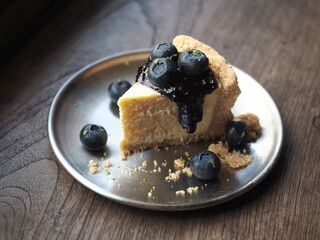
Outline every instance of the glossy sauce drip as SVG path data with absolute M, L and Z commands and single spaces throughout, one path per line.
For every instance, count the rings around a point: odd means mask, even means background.
M 214 74 L 210 68 L 208 70 L 203 76 L 196 78 L 189 78 L 180 74 L 174 82 L 175 84 L 167 88 L 161 88 L 156 86 L 150 82 L 146 75 L 146 70 L 149 66 L 152 61 L 150 57 L 149 58 L 145 65 L 139 68 L 138 73 L 136 77 L 136 81 L 151 88 L 155 90 L 161 94 L 166 96 L 172 100 L 172 101 L 176 102 L 179 110 L 179 115 L 178 120 L 181 125 L 186 131 L 188 133 L 194 133 L 196 129 L 197 123 L 202 120 L 204 99 L 205 95 L 212 93 L 218 86 L 216 78 Z

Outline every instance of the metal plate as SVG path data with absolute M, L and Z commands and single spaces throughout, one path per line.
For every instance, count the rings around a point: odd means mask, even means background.
M 250 112 L 259 116 L 263 130 L 261 138 L 250 146 L 250 150 L 254 157 L 253 163 L 242 169 L 236 170 L 224 165 L 217 179 L 210 181 L 201 181 L 193 177 L 188 177 L 182 174 L 179 181 L 170 183 L 164 180 L 168 176 L 169 168 L 173 170 L 173 161 L 181 156 L 185 157 L 185 152 L 192 154 L 197 151 L 206 149 L 211 142 L 202 142 L 185 146 L 174 146 L 157 150 L 148 150 L 142 153 L 132 155 L 125 161 L 120 161 L 118 144 L 121 137 L 121 131 L 117 108 L 111 105 L 107 92 L 109 84 L 114 80 L 121 78 L 134 82 L 138 67 L 143 65 L 150 51 L 141 50 L 121 54 L 105 58 L 86 67 L 70 78 L 62 87 L 54 99 L 49 113 L 48 128 L 51 145 L 56 155 L 68 172 L 82 184 L 97 193 L 117 202 L 146 209 L 174 211 L 179 210 L 188 210 L 212 206 L 232 199 L 244 193 L 259 183 L 273 168 L 280 151 L 283 132 L 280 114 L 273 100 L 260 84 L 247 74 L 235 67 L 234 68 L 239 80 L 239 85 L 242 91 L 232 111 L 236 115 Z M 79 141 L 79 132 L 86 123 L 94 123 L 104 126 L 110 135 L 106 148 L 98 152 L 91 152 L 84 149 Z M 100 158 L 111 160 L 113 166 L 109 168 L 110 176 L 104 170 L 96 174 L 89 174 L 88 161 L 93 159 L 101 166 L 104 161 Z M 176 190 L 184 190 L 196 186 L 200 188 L 198 192 L 191 195 L 187 193 L 184 197 L 175 195 Z M 145 159 L 148 163 L 147 173 L 135 170 Z M 153 172 L 154 166 L 152 161 L 156 160 L 162 172 Z M 148 198 L 147 194 L 153 187 L 157 188 L 152 198 Z M 168 164 L 163 167 L 165 160 Z

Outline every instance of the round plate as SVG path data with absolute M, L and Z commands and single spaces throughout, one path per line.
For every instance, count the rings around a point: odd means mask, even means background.
M 245 168 L 234 170 L 224 164 L 217 179 L 210 181 L 201 181 L 193 177 L 189 177 L 182 173 L 178 182 L 169 182 L 164 179 L 170 171 L 174 171 L 173 161 L 181 157 L 186 158 L 196 152 L 202 150 L 206 150 L 210 142 L 203 142 L 182 146 L 172 146 L 167 148 L 153 149 L 129 156 L 126 161 L 120 160 L 118 143 L 121 137 L 121 132 L 118 109 L 115 105 L 111 104 L 108 95 L 108 87 L 111 82 L 118 79 L 125 79 L 133 83 L 139 66 L 143 65 L 150 52 L 146 50 L 139 50 L 108 57 L 93 63 L 83 69 L 70 78 L 61 88 L 54 99 L 49 113 L 48 128 L 50 141 L 55 154 L 68 172 L 82 184 L 99 194 L 118 202 L 137 207 L 156 210 L 188 210 L 212 206 L 232 199 L 244 193 L 259 183 L 271 170 L 274 166 L 281 147 L 283 131 L 280 114 L 273 100 L 260 84 L 247 74 L 234 66 L 242 93 L 239 97 L 232 111 L 236 115 L 244 113 L 254 113 L 259 117 L 262 128 L 262 135 L 257 142 L 250 145 L 250 150 L 254 158 L 253 162 Z M 104 126 L 109 134 L 107 146 L 102 151 L 91 152 L 84 149 L 79 139 L 79 132 L 86 123 L 93 123 Z M 103 170 L 95 174 L 89 174 L 89 160 L 94 160 Z M 186 188 L 199 186 L 198 192 L 191 194 L 187 193 Z M 112 164 L 107 170 L 103 167 L 106 160 L 110 160 Z M 175 195 L 178 190 L 186 190 L 185 196 Z M 147 168 L 141 168 L 143 161 L 147 161 Z M 152 195 L 148 197 L 148 192 L 152 189 Z M 155 160 L 157 166 L 153 165 Z

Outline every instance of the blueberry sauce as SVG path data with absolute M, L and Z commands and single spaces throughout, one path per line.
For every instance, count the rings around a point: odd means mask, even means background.
M 202 120 L 204 99 L 205 95 L 212 93 L 218 86 L 218 82 L 213 72 L 210 68 L 201 76 L 196 78 L 190 78 L 189 76 L 185 76 L 180 72 L 179 76 L 173 81 L 173 85 L 168 87 L 158 87 L 151 83 L 148 78 L 146 73 L 148 68 L 152 61 L 151 57 L 149 57 L 146 63 L 138 69 L 138 73 L 136 77 L 136 81 L 151 88 L 155 90 L 161 94 L 166 96 L 173 101 L 176 102 L 179 110 L 179 115 L 178 120 L 181 126 L 185 129 L 187 133 L 193 133 L 196 131 L 197 123 Z

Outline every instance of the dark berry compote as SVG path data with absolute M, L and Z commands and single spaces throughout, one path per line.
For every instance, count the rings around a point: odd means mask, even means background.
M 172 43 L 163 43 L 155 46 L 152 51 L 145 65 L 139 68 L 136 81 L 149 87 L 168 97 L 177 104 L 179 111 L 178 121 L 187 133 L 194 133 L 196 130 L 197 123 L 202 120 L 204 99 L 205 95 L 212 93 L 218 86 L 218 83 L 214 74 L 210 68 L 208 59 L 204 53 L 196 49 L 189 50 L 179 53 L 176 48 Z

